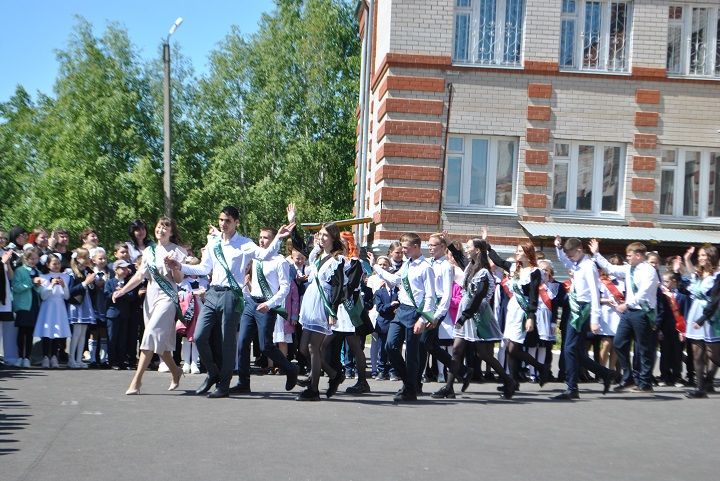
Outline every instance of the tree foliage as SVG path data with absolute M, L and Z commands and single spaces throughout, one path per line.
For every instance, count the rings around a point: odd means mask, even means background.
M 209 58 L 209 72 L 199 78 L 176 46 L 172 52 L 173 182 L 174 212 L 185 238 L 197 246 L 203 242 L 206 226 L 225 203 L 240 208 L 242 231 L 253 235 L 260 226 L 281 224 L 286 202 L 296 201 L 302 221 L 321 221 L 350 215 L 352 207 L 352 178 L 355 150 L 355 114 L 359 69 L 359 47 L 352 4 L 337 0 L 277 0 L 275 12 L 263 16 L 256 34 L 247 37 L 234 26 Z M 76 233 L 88 226 L 97 228 L 105 245 L 126 237 L 126 225 L 136 217 L 152 222 L 162 211 L 162 60 L 142 62 L 125 29 L 111 23 L 99 37 L 88 22 L 80 17 L 66 47 L 57 52 L 59 71 L 52 96 L 41 95 L 34 101 L 21 86 L 8 101 L 0 104 L 0 193 L 4 206 L 0 212 L 0 225 L 64 227 Z

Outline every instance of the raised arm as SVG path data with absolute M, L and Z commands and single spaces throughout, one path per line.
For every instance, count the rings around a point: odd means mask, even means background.
M 611 264 L 600 254 L 599 249 L 599 243 L 596 239 L 592 239 L 589 244 L 591 251 L 593 255 L 593 260 L 605 271 L 613 275 L 618 278 L 624 279 L 626 276 L 626 269 L 624 265 L 618 266 Z
M 503 259 L 488 245 L 488 256 L 493 263 L 494 264 L 502 269 L 507 272 L 510 273 L 513 263 L 507 261 Z
M 562 238 L 558 235 L 555 239 L 554 244 L 556 249 L 556 253 L 558 258 L 563 264 L 567 270 L 573 269 L 574 264 L 567 256 L 562 248 Z

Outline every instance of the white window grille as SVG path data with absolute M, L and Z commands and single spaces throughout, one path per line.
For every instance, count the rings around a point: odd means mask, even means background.
M 661 161 L 661 189 L 659 214 L 679 218 L 688 218 L 703 219 L 720 217 L 720 193 L 718 189 L 720 182 L 720 151 L 696 149 L 667 148 L 662 150 Z
M 629 72 L 632 16 L 633 1 L 616 2 L 604 0 L 593 1 L 575 0 L 563 0 L 561 14 L 560 56 L 559 62 L 561 69 L 609 72 Z
M 556 143 L 553 160 L 552 210 L 591 215 L 599 215 L 606 212 L 619 213 L 623 204 L 623 195 L 622 188 L 624 176 L 625 156 L 625 147 L 619 144 L 602 144 L 587 142 L 560 142 Z
M 720 9 L 716 6 L 671 5 L 668 10 L 667 70 L 672 75 L 701 77 L 720 78 Z
M 453 60 L 457 63 L 509 66 L 521 66 L 522 60 L 524 11 L 525 0 L 456 0 L 455 7 L 455 18 Z
M 516 189 L 518 138 L 465 136 L 451 135 L 448 141 L 448 148 L 445 178 L 444 201 L 446 206 L 470 208 L 484 208 L 513 209 Z

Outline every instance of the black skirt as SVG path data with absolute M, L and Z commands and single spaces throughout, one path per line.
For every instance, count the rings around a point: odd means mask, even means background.
M 32 294 L 32 302 L 30 310 L 17 311 L 15 314 L 15 327 L 29 327 L 34 328 L 36 322 L 38 318 L 39 313 L 39 309 L 40 301 L 39 296 L 33 289 Z

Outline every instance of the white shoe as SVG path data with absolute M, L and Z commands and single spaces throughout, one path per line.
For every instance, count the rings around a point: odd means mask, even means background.
M 166 373 L 171 371 L 170 370 L 166 363 L 164 362 L 159 363 L 158 372 L 162 373 Z
M 29 368 L 31 367 L 31 363 L 29 358 L 24 358 L 22 361 L 22 367 L 25 368 Z
M 182 370 L 184 374 L 188 374 L 191 372 L 191 368 L 189 363 L 184 363 L 182 367 Z
M 48 357 L 47 356 L 43 356 L 41 364 L 41 368 L 46 369 L 50 367 L 50 361 Z
M 50 359 L 50 368 L 55 369 L 56 369 L 59 367 L 59 363 L 57 358 L 56 356 L 52 356 Z
M 192 362 L 190 365 L 190 372 L 193 374 L 198 374 L 200 373 L 200 369 L 199 368 L 195 362 Z
M 22 368 L 23 366 L 23 360 L 22 358 L 18 358 L 13 364 L 14 367 Z

